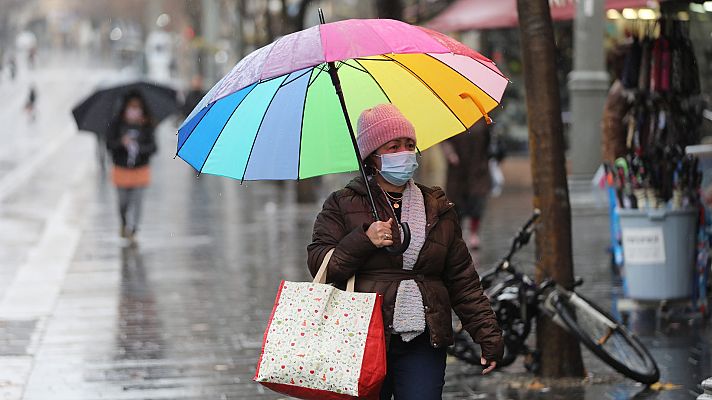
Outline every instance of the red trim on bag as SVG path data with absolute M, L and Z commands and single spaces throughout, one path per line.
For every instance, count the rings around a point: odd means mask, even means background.
M 386 375 L 386 350 L 384 328 L 382 316 L 382 295 L 377 293 L 368 330 L 368 335 L 366 341 L 361 369 L 361 373 L 358 382 L 358 388 L 359 398 L 372 399 L 378 399 L 381 387 Z
M 256 370 L 255 376 L 253 377 L 253 381 L 257 381 L 256 380 L 259 374 L 261 363 L 262 365 L 262 359 L 264 354 L 264 350 L 267 338 L 272 321 L 281 297 L 282 290 L 285 283 L 284 279 L 280 284 L 276 296 L 274 305 L 269 318 L 267 326 L 264 333 L 263 338 L 262 346 Z
M 282 384 L 263 382 L 258 382 L 262 385 L 276 392 L 300 399 L 311 400 L 350 400 L 363 399 L 363 397 L 357 397 L 345 394 L 340 394 L 329 391 Z

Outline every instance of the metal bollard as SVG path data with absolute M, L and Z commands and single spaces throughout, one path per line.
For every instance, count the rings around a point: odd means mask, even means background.
M 712 400 L 712 378 L 709 378 L 704 381 L 701 384 L 704 390 L 704 394 L 698 396 L 697 400 Z

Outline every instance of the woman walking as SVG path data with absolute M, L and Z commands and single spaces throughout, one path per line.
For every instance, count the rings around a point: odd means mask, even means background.
M 387 354 L 387 375 L 381 391 L 381 398 L 432 400 L 441 398 L 445 373 L 446 349 L 453 342 L 451 309 L 455 310 L 465 328 L 482 348 L 484 373 L 491 372 L 503 351 L 503 341 L 495 316 L 482 289 L 470 254 L 462 238 L 458 218 L 453 206 L 439 187 L 429 188 L 413 182 L 412 177 L 417 165 L 415 128 L 392 104 L 382 104 L 364 111 L 358 121 L 358 147 L 369 177 L 367 183 L 360 177 L 354 179 L 345 188 L 331 194 L 316 219 L 312 241 L 308 248 L 308 264 L 311 274 L 315 274 L 328 250 L 335 249 L 327 267 L 327 282 L 342 284 L 356 274 L 356 291 L 380 293 L 383 297 L 383 317 L 386 328 Z M 393 255 L 381 249 L 401 242 L 397 221 L 407 222 L 411 230 L 411 243 L 403 255 Z M 373 221 L 365 185 L 372 189 L 380 217 L 386 215 L 387 221 Z
M 110 124 L 107 136 L 107 147 L 111 154 L 113 162 L 112 175 L 112 180 L 118 191 L 119 209 L 121 223 L 120 236 L 134 243 L 141 212 L 141 206 L 144 190 L 150 183 L 151 176 L 149 162 L 151 155 L 155 153 L 157 148 L 154 136 L 154 123 L 142 95 L 138 92 L 131 92 L 125 96 L 119 114 Z
M 442 143 L 442 148 L 448 164 L 446 188 L 450 197 L 456 203 L 457 212 L 463 223 L 469 218 L 469 237 L 467 241 L 469 247 L 473 249 L 480 249 L 480 239 L 479 232 L 486 205 L 492 186 L 489 163 L 489 148 L 491 140 L 489 128 L 482 119 L 466 132 L 455 136 Z

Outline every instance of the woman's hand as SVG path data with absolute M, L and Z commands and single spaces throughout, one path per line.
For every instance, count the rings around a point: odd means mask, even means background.
M 124 134 L 121 138 L 121 142 L 124 147 L 128 149 L 128 148 L 133 140 L 130 135 L 126 134 Z
M 487 360 L 483 357 L 481 357 L 481 364 L 484 368 L 482 372 L 482 375 L 486 375 L 490 372 L 496 367 L 497 363 L 496 361 L 489 361 Z
M 393 245 L 392 227 L 393 219 L 392 217 L 387 221 L 377 221 L 371 224 L 366 232 L 367 235 L 373 244 L 378 248 L 386 247 Z

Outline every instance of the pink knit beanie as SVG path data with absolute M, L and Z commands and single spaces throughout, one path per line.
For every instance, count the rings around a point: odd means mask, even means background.
M 403 137 L 409 138 L 416 141 L 415 129 L 412 123 L 401 113 L 397 107 L 388 103 L 377 105 L 362 112 L 358 120 L 357 127 L 357 142 L 362 160 L 364 159 L 382 145 L 392 140 Z

